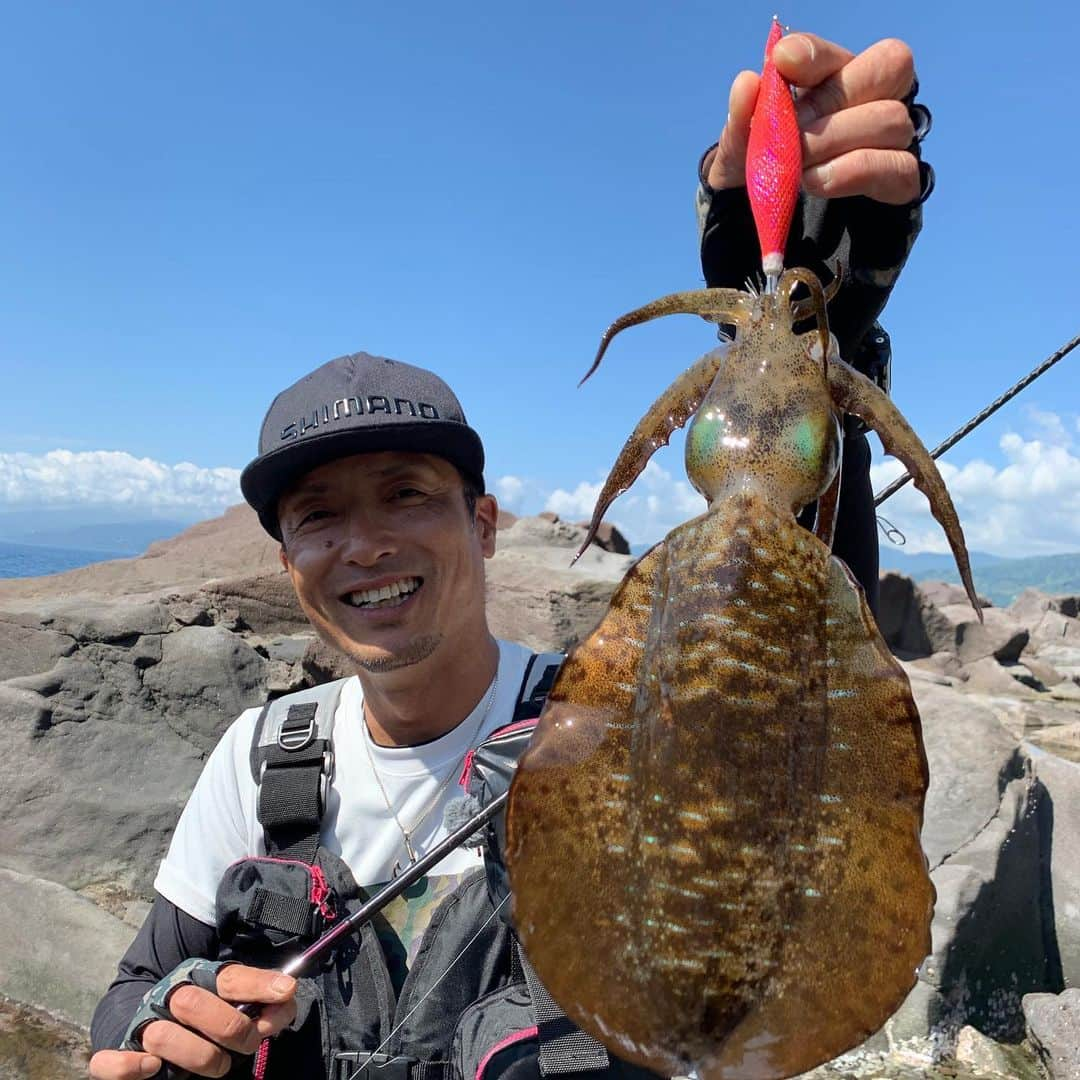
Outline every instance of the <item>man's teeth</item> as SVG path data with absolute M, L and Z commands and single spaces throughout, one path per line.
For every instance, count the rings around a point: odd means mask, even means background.
M 354 606 L 391 607 L 401 603 L 420 586 L 420 580 L 416 578 L 408 578 L 379 588 L 352 592 L 346 596 L 347 602 Z

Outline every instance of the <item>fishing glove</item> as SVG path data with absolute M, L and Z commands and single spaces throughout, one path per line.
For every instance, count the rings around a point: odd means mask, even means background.
M 172 995 L 180 987 L 192 984 L 216 994 L 216 983 L 218 971 L 234 961 L 213 961 L 201 958 L 192 958 L 184 961 L 152 987 L 144 996 L 140 1006 L 127 1028 L 120 1050 L 143 1051 L 141 1036 L 144 1029 L 155 1020 L 175 1021 L 167 1005 Z

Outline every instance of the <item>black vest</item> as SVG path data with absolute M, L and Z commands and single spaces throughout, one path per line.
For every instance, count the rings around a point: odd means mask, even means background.
M 618 1075 L 651 1075 L 610 1057 L 604 1047 L 572 1025 L 537 980 L 510 929 L 507 879 L 502 861 L 503 817 L 499 815 L 484 831 L 484 868 L 466 876 L 436 909 L 398 995 L 372 922 L 337 946 L 320 971 L 300 980 L 298 1018 L 292 1029 L 263 1045 L 265 1077 L 331 1080 L 525 1080 L 570 1073 L 610 1080 Z M 321 846 L 318 838 L 333 762 L 332 722 L 342 684 L 337 682 L 288 695 L 267 705 L 258 719 L 250 763 L 259 789 L 259 820 L 263 827 L 268 856 L 236 862 L 224 875 L 217 896 L 221 957 L 278 968 L 331 925 L 369 898 L 342 860 Z M 557 654 L 536 654 L 529 660 L 512 722 L 489 736 L 472 754 L 468 795 L 482 806 L 507 789 L 518 757 L 528 742 L 562 657 Z

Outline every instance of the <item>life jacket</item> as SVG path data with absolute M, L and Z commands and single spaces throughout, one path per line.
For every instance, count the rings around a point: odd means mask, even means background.
M 255 1060 L 256 1077 L 331 1080 L 534 1080 L 574 1073 L 583 1080 L 652 1075 L 611 1057 L 601 1044 L 572 1025 L 536 977 L 510 926 L 507 877 L 501 854 L 505 838 L 502 814 L 483 833 L 484 867 L 466 875 L 435 910 L 398 994 L 373 921 L 339 943 L 318 971 L 298 981 L 298 1022 L 264 1046 Z M 258 819 L 264 830 L 267 856 L 243 859 L 226 870 L 216 895 L 221 958 L 278 968 L 340 918 L 370 898 L 341 859 L 320 844 L 320 828 L 333 767 L 333 720 L 343 680 L 290 694 L 266 705 L 258 719 L 249 757 L 258 792 Z M 508 788 L 517 760 L 531 736 L 562 657 L 554 654 L 533 654 L 527 666 L 511 722 L 488 737 L 468 755 L 463 775 L 469 796 L 483 806 Z

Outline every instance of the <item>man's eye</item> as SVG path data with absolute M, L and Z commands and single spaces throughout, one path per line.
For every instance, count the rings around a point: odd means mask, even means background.
M 394 498 L 401 500 L 402 499 L 406 500 L 418 498 L 422 498 L 424 493 L 418 489 L 411 487 L 403 487 L 395 490 L 394 494 Z
M 294 528 L 299 529 L 317 522 L 324 519 L 329 516 L 329 511 L 320 509 L 305 512 L 297 518 Z

